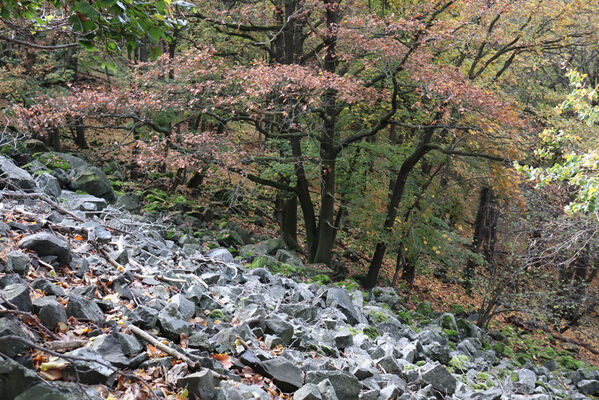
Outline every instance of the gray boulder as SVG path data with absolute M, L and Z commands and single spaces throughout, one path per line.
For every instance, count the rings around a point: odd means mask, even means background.
M 4 188 L 7 187 L 12 189 L 11 185 L 27 192 L 33 192 L 37 190 L 37 185 L 32 176 L 26 171 L 18 167 L 9 159 L 3 156 L 0 156 L 0 188 Z
M 29 256 L 19 251 L 11 251 L 6 254 L 7 268 L 7 272 L 15 272 L 22 276 L 26 275 L 29 269 L 30 264 L 30 260 Z
M 7 308 L 11 308 L 10 305 L 14 305 L 18 310 L 26 312 L 30 312 L 32 309 L 32 302 L 30 296 L 29 289 L 25 284 L 13 284 L 7 285 L 4 289 L 0 291 L 0 300 Z M 5 301 L 10 304 L 3 303 Z
M 321 394 L 319 389 L 317 385 L 313 383 L 308 383 L 296 391 L 293 396 L 293 400 L 322 400 Z
M 535 373 L 528 369 L 522 369 L 518 371 L 518 381 L 514 385 L 516 393 L 527 394 L 532 394 L 536 386 L 537 377 Z
M 434 389 L 448 396 L 452 396 L 455 391 L 457 382 L 454 376 L 442 365 L 436 365 L 422 373 L 421 378 L 426 384 L 432 385 Z
M 339 309 L 346 317 L 348 321 L 351 325 L 355 325 L 363 321 L 364 317 L 359 314 L 356 310 L 352 302 L 352 300 L 349 294 L 346 289 L 341 288 L 333 287 L 328 289 L 327 293 L 326 302 L 327 307 L 334 307 Z
M 75 190 L 80 190 L 105 199 L 108 201 L 112 201 L 116 200 L 116 196 L 107 177 L 99 168 L 87 165 L 80 168 L 74 168 L 71 173 L 72 177 L 71 187 Z
M 18 336 L 24 339 L 28 339 L 19 323 L 12 319 L 4 317 L 6 318 L 0 318 L 0 337 L 11 336 Z M 9 357 L 13 357 L 27 349 L 27 345 L 17 340 L 2 340 L 0 343 L 0 353 L 1 353 Z M 0 371 L 1 370 L 2 362 L 0 362 Z M 0 372 L 0 378 L 3 373 Z M 2 382 L 1 378 L 0 383 Z
M 41 297 L 33 300 L 33 311 L 44 325 L 51 330 L 54 330 L 59 323 L 67 323 L 67 316 L 64 307 L 56 300 L 50 297 Z
M 125 193 L 117 198 L 115 206 L 129 212 L 138 212 L 141 208 L 141 204 L 139 200 L 139 196 L 134 193 Z
M 27 236 L 21 240 L 17 245 L 21 248 L 28 249 L 34 251 L 40 256 L 56 256 L 59 262 L 63 264 L 68 264 L 72 259 L 70 247 L 65 241 L 54 235 L 46 232 L 42 232 Z
M 313 383 L 317 384 L 328 379 L 334 388 L 337 396 L 341 399 L 346 400 L 358 400 L 361 387 L 360 383 L 356 377 L 347 372 L 335 370 L 322 370 L 318 371 L 311 371 L 307 372 L 305 381 L 308 383 Z
M 274 359 L 265 361 L 261 364 L 261 368 L 265 375 L 273 379 L 275 385 L 284 392 L 293 392 L 299 389 L 303 384 L 303 376 L 302 372 L 299 368 L 288 361 L 280 357 Z
M 42 192 L 55 199 L 59 197 L 62 191 L 59 181 L 55 177 L 48 173 L 44 172 L 36 177 L 35 179 L 39 188 Z
M 177 387 L 186 388 L 191 395 L 203 400 L 211 400 L 215 398 L 217 393 L 216 387 L 212 373 L 209 369 L 203 369 L 202 371 L 194 373 L 178 379 L 176 383 Z
M 21 394 L 37 383 L 41 381 L 35 372 L 25 367 L 9 358 L 1 361 L 0 363 L 0 398 L 8 400 L 14 399 Z M 38 398 L 33 397 L 29 397 L 28 400 L 33 400 Z M 0 341 L 0 348 L 3 348 L 3 344 Z
M 104 314 L 97 304 L 95 302 L 76 295 L 69 295 L 69 301 L 66 308 L 67 315 L 85 321 L 92 321 L 99 325 L 104 324 Z
M 588 395 L 596 395 L 599 391 L 599 381 L 595 380 L 588 380 L 584 379 L 586 380 L 581 380 L 577 385 L 581 392 Z
M 69 366 L 64 370 L 64 374 L 68 377 L 79 382 L 92 385 L 99 384 L 111 385 L 116 376 L 116 369 L 108 367 L 110 364 L 100 354 L 88 347 L 84 347 L 64 354 L 72 356 L 82 359 L 76 359 L 67 360 L 70 362 Z

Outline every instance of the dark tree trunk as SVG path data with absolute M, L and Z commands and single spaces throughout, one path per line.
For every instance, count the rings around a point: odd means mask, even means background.
M 83 149 L 87 149 L 89 148 L 86 140 L 84 122 L 81 116 L 74 119 L 75 125 L 75 132 L 74 141 L 77 146 Z
M 492 263 L 493 261 L 496 238 L 496 230 L 498 215 L 498 210 L 494 194 L 492 189 L 484 186 L 481 190 L 479 205 L 475 222 L 475 227 L 472 244 L 472 251 L 477 254 L 481 249 L 481 245 L 483 255 L 487 263 Z M 465 267 L 463 273 L 463 286 L 470 295 L 475 276 L 476 263 L 474 259 L 470 258 Z
M 405 187 L 409 176 L 413 169 L 422 158 L 428 151 L 427 146 L 433 135 L 434 129 L 426 129 L 419 143 L 412 153 L 402 164 L 397 174 L 397 176 L 393 184 L 387 208 L 387 214 L 384 225 L 384 230 L 386 235 L 390 234 L 395 222 L 398 207 L 402 199 Z M 365 288 L 370 289 L 374 287 L 377 283 L 379 274 L 387 247 L 386 243 L 382 241 L 377 244 L 369 269 L 367 277 L 364 283 Z

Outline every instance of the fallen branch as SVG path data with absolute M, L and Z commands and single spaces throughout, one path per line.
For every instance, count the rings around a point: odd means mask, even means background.
M 47 342 L 46 344 L 47 348 L 53 351 L 61 352 L 62 351 L 68 351 L 79 348 L 84 346 L 89 342 L 86 340 L 55 340 L 57 341 Z
M 166 345 L 148 333 L 134 325 L 126 325 L 126 328 L 130 330 L 135 334 L 147 342 L 159 349 L 175 358 L 184 362 L 191 368 L 194 369 L 198 367 L 198 364 L 189 358 L 185 355 L 174 349 Z

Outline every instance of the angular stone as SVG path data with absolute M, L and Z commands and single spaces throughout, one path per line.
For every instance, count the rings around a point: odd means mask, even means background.
M 204 400 L 211 400 L 215 398 L 217 393 L 213 376 L 211 370 L 207 369 L 203 369 L 202 371 L 194 373 L 178 379 L 176 385 L 181 388 L 187 388 L 188 392 L 196 398 Z
M 296 391 L 293 396 L 293 400 L 322 400 L 321 394 L 319 389 L 317 385 L 313 383 L 308 383 Z
M 390 400 L 399 398 L 404 392 L 405 391 L 401 388 L 397 386 L 393 385 L 388 385 L 388 386 L 381 390 L 379 395 L 378 400 Z
M 353 337 L 352 333 L 348 330 L 347 329 L 343 329 L 336 332 L 334 338 L 336 347 L 340 349 L 344 349 L 353 345 Z
M 85 166 L 74 171 L 71 186 L 74 190 L 80 190 L 88 193 L 92 195 L 100 197 L 110 201 L 116 200 L 115 194 L 106 175 L 101 170 L 96 167 L 90 166 Z
M 219 249 L 215 249 L 211 251 L 207 254 L 207 256 L 217 261 L 221 261 L 226 263 L 230 263 L 234 262 L 234 258 L 230 252 L 226 249 L 220 248 Z
M 371 377 L 374 375 L 372 371 L 368 368 L 361 366 L 357 366 L 359 367 L 355 367 L 352 371 L 352 374 L 357 377 L 360 381 Z
M 330 381 L 335 390 L 337 396 L 343 400 L 358 400 L 361 387 L 360 383 L 356 377 L 344 371 L 330 370 L 321 370 L 319 371 L 311 371 L 307 372 L 305 381 L 308 383 L 319 383 L 327 379 Z
M 120 196 L 119 196 L 116 202 L 115 206 L 126 211 L 132 212 L 136 212 L 141 209 L 141 205 L 139 201 L 139 197 L 134 193 L 126 193 Z
M 31 250 L 35 252 L 40 256 L 56 256 L 59 262 L 63 264 L 68 264 L 71 260 L 71 253 L 70 246 L 65 241 L 54 235 L 46 232 L 43 232 L 27 236 L 20 241 L 18 245 L 19 247 Z
M 522 369 L 518 371 L 518 381 L 514 385 L 516 393 L 527 394 L 532 394 L 536 386 L 536 382 L 537 378 L 536 373 L 532 371 L 527 369 Z
M 59 181 L 55 177 L 48 173 L 44 172 L 36 177 L 35 179 L 40 190 L 52 198 L 57 199 L 60 195 L 62 191 Z
M 33 300 L 33 311 L 47 328 L 53 331 L 59 323 L 67 323 L 67 316 L 64 307 L 56 300 L 50 297 L 41 297 Z
M 30 265 L 30 260 L 29 256 L 22 252 L 18 251 L 11 251 L 6 254 L 7 268 L 7 272 L 13 272 L 17 273 L 22 276 L 26 275 L 29 269 Z
M 92 385 L 99 384 L 104 384 L 110 386 L 116 376 L 116 370 L 105 365 L 109 365 L 107 361 L 100 354 L 88 347 L 84 347 L 64 354 L 84 359 L 86 361 L 69 359 L 70 365 L 64 370 L 64 374 L 73 380 L 77 379 L 79 382 Z
M 356 310 L 353 304 L 350 296 L 347 290 L 340 288 L 334 287 L 328 289 L 327 293 L 326 302 L 327 307 L 335 307 L 341 310 L 341 311 L 347 318 L 348 322 L 352 325 L 358 324 L 363 320 L 363 316 L 362 319 L 360 315 Z
M 40 378 L 31 370 L 16 362 L 9 358 L 1 361 L 0 363 L 0 399 L 12 400 L 31 387 L 40 381 Z M 37 400 L 35 397 L 31 397 L 26 400 Z M 0 348 L 3 348 L 3 344 L 0 342 Z
M 13 284 L 7 285 L 4 289 L 0 291 L 0 303 L 5 301 L 15 306 L 18 310 L 26 312 L 30 312 L 32 309 L 32 302 L 30 296 L 29 289 L 25 284 Z M 11 308 L 9 304 L 4 304 L 8 306 L 7 308 Z
M 158 321 L 160 325 L 162 334 L 166 337 L 172 340 L 177 341 L 179 340 L 181 334 L 185 334 L 186 336 L 190 336 L 193 329 L 193 325 L 186 321 L 176 317 L 172 316 L 167 313 L 160 312 L 158 316 Z
M 62 288 L 56 284 L 53 284 L 50 280 L 46 279 L 38 279 L 33 282 L 31 286 L 35 289 L 39 289 L 47 296 L 53 295 L 54 296 L 66 296 L 66 294 Z
M 422 373 L 421 377 L 424 382 L 433 386 L 434 389 L 440 392 L 445 395 L 450 396 L 455 392 L 457 382 L 454 376 L 442 365 L 436 365 Z
M 279 261 L 283 263 L 298 267 L 302 267 L 304 265 L 300 257 L 294 252 L 289 250 L 283 249 L 279 249 L 276 253 L 275 258 Z
M 288 345 L 291 341 L 294 331 L 293 326 L 277 317 L 273 317 L 266 321 L 266 333 L 271 334 L 277 335 L 280 339 L 283 345 Z
M 50 385 L 42 383 L 33 386 L 13 399 L 16 400 L 79 400 L 83 399 L 90 400 L 101 400 L 96 391 L 91 388 L 84 387 L 75 383 L 67 382 L 54 382 Z
M 108 362 L 120 368 L 128 367 L 129 361 L 122 350 L 122 346 L 117 335 L 113 334 L 108 335 L 102 334 L 94 338 L 92 344 L 88 347 L 102 356 Z
M 105 319 L 104 314 L 97 304 L 95 302 L 76 295 L 69 295 L 69 301 L 66 308 L 67 315 L 85 321 L 92 321 L 99 325 L 103 324 Z
M 184 296 L 180 294 L 177 294 L 170 299 L 170 303 L 175 305 L 177 309 L 179 315 L 182 319 L 186 320 L 193 317 L 196 312 L 196 308 L 195 304 Z
M 584 379 L 586 380 L 581 380 L 577 385 L 581 392 L 588 395 L 596 395 L 599 391 L 599 381 L 595 380 L 588 380 Z
M 392 374 L 400 376 L 403 376 L 403 370 L 392 355 L 387 355 L 376 361 L 376 366 L 382 369 L 385 373 Z
M 0 177 L 4 179 L 0 183 L 0 187 L 3 188 L 7 186 L 3 181 L 8 181 L 9 184 L 14 186 L 27 192 L 36 192 L 37 186 L 32 176 L 26 171 L 18 167 L 9 159 L 3 156 L 0 156 Z
M 11 336 L 18 336 L 23 338 L 29 340 L 19 323 L 10 318 L 0 318 L 0 337 Z M 27 345 L 17 340 L 4 340 L 0 342 L 0 353 L 1 353 L 9 357 L 13 357 L 27 349 Z
M 339 400 L 339 398 L 336 393 L 335 389 L 330 381 L 330 380 L 327 379 L 322 381 L 318 384 L 318 388 L 321 394 L 323 400 Z
M 268 377 L 272 378 L 275 385 L 284 392 L 293 392 L 299 389 L 303 384 L 303 377 L 302 372 L 299 368 L 288 361 L 280 357 L 262 362 L 261 367 L 263 373 Z

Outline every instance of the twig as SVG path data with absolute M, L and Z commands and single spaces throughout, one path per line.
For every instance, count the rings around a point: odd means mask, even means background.
M 45 343 L 48 349 L 59 352 L 62 351 L 66 351 L 76 349 L 84 346 L 89 342 L 86 340 L 58 340 L 54 341 Z
M 170 355 L 186 363 L 189 367 L 193 369 L 197 368 L 198 364 L 190 359 L 185 355 L 170 347 L 161 342 L 157 339 L 148 333 L 134 325 L 124 325 L 135 334 L 147 342 L 153 345 L 157 348 Z

